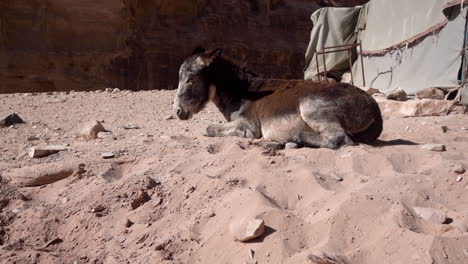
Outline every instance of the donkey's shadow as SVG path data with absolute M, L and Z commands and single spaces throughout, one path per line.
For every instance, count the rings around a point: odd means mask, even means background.
M 406 146 L 413 145 L 419 145 L 419 144 L 412 141 L 401 139 L 388 140 L 388 141 L 381 140 L 377 139 L 372 145 L 372 146 L 379 147 L 395 146 L 402 145 L 408 145 Z

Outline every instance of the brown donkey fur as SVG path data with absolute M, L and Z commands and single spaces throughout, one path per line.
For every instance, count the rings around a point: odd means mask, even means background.
M 282 143 L 293 142 L 310 147 L 322 147 L 334 149 L 344 146 L 353 145 L 357 142 L 370 144 L 380 136 L 382 129 L 382 116 L 378 105 L 372 97 L 360 89 L 349 84 L 339 83 L 329 83 L 295 80 L 262 79 L 246 69 L 235 64 L 221 57 L 221 49 L 206 51 L 202 49 L 196 49 L 192 55 L 183 62 L 179 74 L 179 85 L 176 97 L 174 101 L 174 108 L 178 117 L 183 120 L 189 119 L 194 114 L 202 110 L 209 101 L 213 102 L 229 122 L 225 124 L 212 124 L 207 129 L 207 136 L 237 136 L 251 138 L 258 138 L 262 137 Z

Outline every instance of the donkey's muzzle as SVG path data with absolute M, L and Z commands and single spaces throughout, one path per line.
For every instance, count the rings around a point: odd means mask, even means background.
M 186 120 L 189 119 L 190 115 L 190 113 L 185 111 L 180 107 L 176 106 L 178 107 L 174 107 L 174 111 L 178 118 L 182 120 Z

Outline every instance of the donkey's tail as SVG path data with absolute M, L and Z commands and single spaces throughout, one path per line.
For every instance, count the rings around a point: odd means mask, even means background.
M 371 124 L 366 130 L 352 135 L 351 138 L 356 141 L 361 143 L 370 144 L 374 142 L 380 135 L 383 129 L 383 121 L 381 113 L 379 106 L 377 102 L 373 102 L 372 106 L 374 114 L 374 120 Z

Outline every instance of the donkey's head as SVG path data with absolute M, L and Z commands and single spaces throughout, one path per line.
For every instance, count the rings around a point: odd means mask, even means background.
M 197 113 L 204 108 L 214 94 L 214 89 L 209 75 L 208 68 L 215 59 L 221 55 L 223 49 L 217 49 L 210 51 L 206 51 L 202 48 L 196 48 L 193 52 L 191 56 L 186 59 L 180 67 L 179 76 L 179 81 L 177 94 L 174 100 L 174 110 L 180 120 L 186 120 L 191 118 L 193 114 Z

